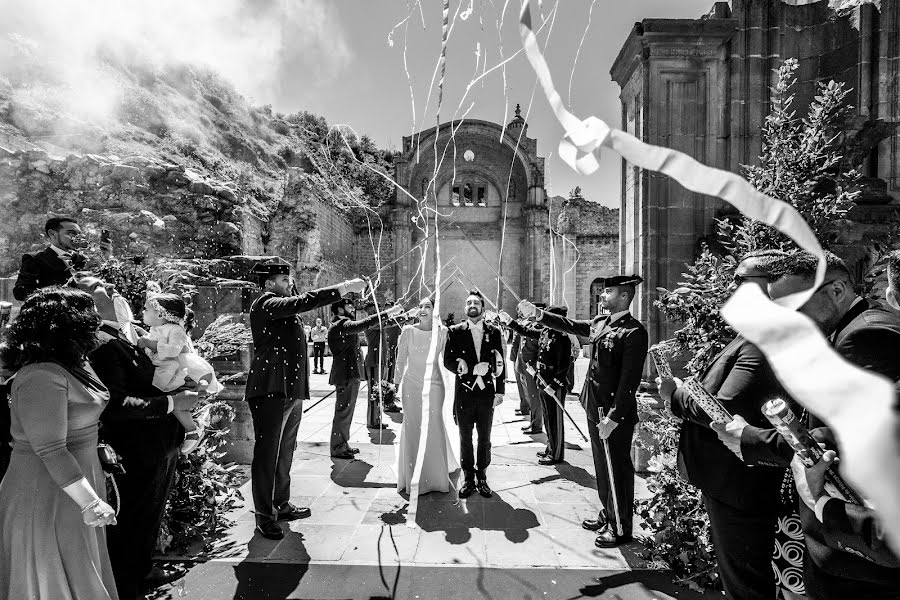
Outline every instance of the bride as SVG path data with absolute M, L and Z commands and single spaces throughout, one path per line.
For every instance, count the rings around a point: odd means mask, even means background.
M 399 386 L 403 411 L 403 420 L 400 435 L 397 470 L 398 478 L 397 490 L 410 492 L 421 433 L 424 374 L 428 353 L 433 333 L 432 329 L 433 305 L 431 299 L 427 298 L 420 301 L 417 315 L 420 323 L 404 326 L 399 339 L 394 383 Z M 449 439 L 443 417 L 445 389 L 439 356 L 446 340 L 446 329 L 442 327 L 436 332 L 439 337 L 430 383 L 428 431 L 425 440 L 425 448 L 419 483 L 419 493 L 423 494 L 431 491 L 446 492 L 450 489 L 449 473 L 458 467 L 449 444 Z

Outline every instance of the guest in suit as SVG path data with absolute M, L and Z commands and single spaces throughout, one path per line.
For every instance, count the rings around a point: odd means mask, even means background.
M 542 411 L 547 438 L 546 448 L 537 454 L 541 465 L 550 465 L 564 462 L 564 423 L 562 406 L 565 400 L 567 385 L 566 379 L 571 361 L 571 343 L 568 335 L 549 328 L 513 320 L 506 312 L 500 312 L 500 319 L 521 336 L 538 340 L 535 381 L 540 395 Z M 565 317 L 568 310 L 563 306 L 549 307 L 548 312 Z
M 715 552 L 726 597 L 732 600 L 775 600 L 777 583 L 771 566 L 785 468 L 775 466 L 750 467 L 720 442 L 707 414 L 693 400 L 683 387 L 677 389 L 674 380 L 661 380 L 659 387 L 660 396 L 671 406 L 671 412 L 682 420 L 679 443 L 679 465 L 686 480 L 700 489 L 709 518 Z M 775 431 L 761 412 L 761 406 L 775 398 L 786 399 L 786 394 L 760 350 L 739 335 L 721 351 L 698 377 L 703 387 L 719 400 L 727 410 L 741 422 Z M 745 256 L 735 269 L 735 285 L 748 281 L 759 286 L 765 291 L 772 263 L 785 254 L 779 251 L 766 251 Z
M 50 242 L 48 247 L 38 252 L 23 254 L 19 273 L 13 291 L 14 298 L 23 302 L 32 292 L 43 287 L 73 283 L 77 272 L 84 269 L 87 259 L 75 250 L 80 246 L 82 231 L 77 221 L 70 217 L 54 217 L 47 220 L 45 227 L 45 233 Z
M 464 499 L 477 491 L 484 497 L 490 497 L 492 492 L 488 484 L 486 471 L 490 463 L 490 439 L 494 408 L 502 402 L 505 389 L 505 351 L 501 330 L 483 321 L 484 297 L 476 290 L 469 292 L 466 301 L 466 321 L 449 328 L 444 351 L 443 363 L 445 368 L 456 374 L 454 416 L 458 426 L 460 438 L 460 460 L 464 481 L 459 491 L 459 496 Z M 472 439 L 473 431 L 477 432 L 477 455 L 473 447 Z
M 332 427 L 330 449 L 332 458 L 351 459 L 359 451 L 349 445 L 350 427 L 361 380 L 365 373 L 358 334 L 377 327 L 380 319 L 387 319 L 404 312 L 400 306 L 394 306 L 381 313 L 372 314 L 362 320 L 354 321 L 355 313 L 353 302 L 348 299 L 341 299 L 331 305 L 333 318 L 328 334 L 328 344 L 333 357 L 332 367 L 330 372 L 329 383 L 336 386 L 336 396 L 335 411 Z M 376 425 L 368 424 L 373 428 L 384 428 L 378 411 Z M 375 417 L 370 412 L 370 419 Z M 376 409 L 370 406 L 370 411 Z
M 338 285 L 295 295 L 289 263 L 277 257 L 258 264 L 254 270 L 263 293 L 251 304 L 250 319 L 255 354 L 248 374 L 245 396 L 251 412 L 255 435 L 254 453 L 251 468 L 252 491 L 256 515 L 257 532 L 269 539 L 282 539 L 284 534 L 277 521 L 304 518 L 311 514 L 309 508 L 290 504 L 290 470 L 302 413 L 302 401 L 309 398 L 309 367 L 307 355 L 307 339 L 299 314 L 333 303 L 346 293 L 364 291 L 366 284 L 362 279 L 348 280 Z
M 166 395 L 152 385 L 155 368 L 150 358 L 129 340 L 124 329 L 131 323 L 118 321 L 114 306 L 106 288 L 96 279 L 81 279 L 78 286 L 92 294 L 102 321 L 98 335 L 101 345 L 90 354 L 90 362 L 98 377 L 109 390 L 110 401 L 101 415 L 101 439 L 120 455 L 125 472 L 116 475 L 120 509 L 117 526 L 108 530 L 107 543 L 119 597 L 124 600 L 142 599 L 145 579 L 152 567 L 152 559 L 167 501 L 173 488 L 179 449 L 184 438 L 184 430 L 172 413 L 176 409 L 189 410 L 198 399 L 198 393 L 189 389 Z
M 878 599 L 900 599 L 900 569 L 895 564 L 871 558 L 881 551 L 878 541 L 861 533 L 870 530 L 872 512 L 861 512 L 838 503 L 834 504 L 819 497 L 812 509 L 802 502 L 800 512 L 807 549 L 804 565 L 804 580 L 808 597 L 814 600 L 827 600 L 852 597 Z M 900 381 L 900 363 L 895 349 L 900 348 L 900 318 L 868 302 L 855 293 L 851 276 L 843 260 L 826 252 L 827 266 L 825 281 L 799 310 L 815 322 L 823 334 L 831 337 L 836 352 L 858 366 L 882 375 L 895 382 Z M 733 449 L 737 447 L 747 464 L 789 464 L 794 452 L 776 433 L 747 424 L 731 430 L 719 432 L 724 442 Z M 771 297 L 778 298 L 809 288 L 815 280 L 817 258 L 805 252 L 797 252 L 772 266 L 776 273 L 768 287 Z M 810 414 L 805 423 L 813 430 L 825 424 Z M 849 543 L 845 534 L 849 531 L 857 534 L 856 543 Z M 829 433 L 826 427 L 816 435 L 827 438 Z
M 528 301 L 520 304 L 524 317 L 536 316 L 538 322 L 552 329 L 589 338 L 591 346 L 590 365 L 581 396 L 581 403 L 586 410 L 599 496 L 604 506 L 596 520 L 588 519 L 583 522 L 583 528 L 599 532 L 594 544 L 601 548 L 615 547 L 632 539 L 634 488 L 634 469 L 631 457 L 631 447 L 634 429 L 638 421 L 636 396 L 648 350 L 648 335 L 642 324 L 630 314 L 629 307 L 635 295 L 636 287 L 642 280 L 638 275 L 606 277 L 604 291 L 601 295 L 600 308 L 612 314 L 599 315 L 591 321 L 576 321 L 538 309 Z

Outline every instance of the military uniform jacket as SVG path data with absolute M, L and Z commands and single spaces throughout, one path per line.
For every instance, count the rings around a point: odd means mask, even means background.
M 452 373 L 457 374 L 458 359 L 463 359 L 468 367 L 468 374 L 456 376 L 455 393 L 455 405 L 464 399 L 489 398 L 493 400 L 494 394 L 505 394 L 505 359 L 501 330 L 483 321 L 483 335 L 480 354 L 476 353 L 473 337 L 467 320 L 449 328 L 444 350 L 443 365 Z M 487 362 L 490 366 L 487 374 L 482 377 L 485 387 L 481 390 L 476 383 L 476 377 L 472 371 L 478 362 Z M 497 361 L 495 352 L 500 354 L 501 360 Z
M 643 325 L 629 313 L 610 324 L 607 316 L 598 316 L 592 321 L 577 321 L 544 311 L 539 322 L 558 331 L 589 338 L 589 369 L 580 398 L 590 421 L 594 422 L 598 417 L 598 411 L 602 408 L 607 415 L 611 408 L 616 409 L 610 418 L 616 422 L 633 425 L 638 422 L 638 417 L 635 396 L 639 386 L 648 350 L 648 335 Z
M 386 313 L 382 312 L 358 321 L 351 321 L 347 316 L 334 316 L 328 334 L 328 345 L 333 357 L 332 367 L 330 371 L 329 383 L 338 387 L 345 386 L 351 379 L 363 379 L 365 374 L 362 356 L 359 346 L 359 339 L 358 334 L 373 329 L 378 332 L 379 316 L 382 320 L 387 318 Z M 377 340 L 373 340 L 375 344 L 380 343 L 380 335 Z
M 252 303 L 250 311 L 251 330 L 254 346 L 254 355 L 248 375 L 245 398 L 249 400 L 272 396 L 299 399 L 309 399 L 309 368 L 307 356 L 307 337 L 298 314 L 337 302 L 341 297 L 337 286 L 288 297 L 279 296 L 271 292 L 265 292 Z
M 542 381 L 556 390 L 561 388 L 566 389 L 566 379 L 571 361 L 571 342 L 567 334 L 552 329 L 518 321 L 511 321 L 510 326 L 522 339 L 537 340 L 537 352 L 535 366 L 537 373 Z
M 523 335 L 520 330 L 513 328 L 517 334 L 514 342 L 517 346 L 516 356 L 513 360 L 523 368 L 528 364 L 536 369 L 536 363 L 538 359 L 538 345 L 539 336 L 535 337 L 527 335 Z M 523 325 L 526 321 L 515 321 L 518 325 Z M 534 327 L 533 323 L 525 327 Z

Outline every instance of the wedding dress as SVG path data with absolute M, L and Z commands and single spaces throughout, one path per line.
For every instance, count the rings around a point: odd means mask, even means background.
M 399 386 L 403 412 L 403 419 L 399 441 L 397 471 L 398 477 L 397 489 L 410 491 L 418 448 L 421 437 L 423 395 L 425 368 L 432 335 L 432 330 L 423 330 L 410 325 L 403 328 L 399 339 L 395 375 L 395 381 Z M 445 389 L 439 357 L 446 338 L 446 330 L 442 328 L 438 331 L 438 345 L 430 380 L 429 419 L 419 485 L 419 494 L 433 491 L 446 492 L 450 489 L 449 473 L 457 469 L 458 465 L 452 451 L 443 416 Z

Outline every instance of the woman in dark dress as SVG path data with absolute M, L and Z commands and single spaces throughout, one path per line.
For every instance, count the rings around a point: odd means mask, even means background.
M 90 295 L 73 289 L 47 288 L 34 293 L 26 301 L 0 352 L 1 361 L 16 373 L 11 386 L 10 404 L 13 451 L 8 470 L 0 486 L 0 598 L 47 600 L 119 600 L 106 547 L 105 525 L 115 524 L 115 513 L 107 503 L 104 478 L 97 452 L 98 420 L 110 396 L 86 362 L 86 355 L 97 346 L 96 333 L 101 321 Z

